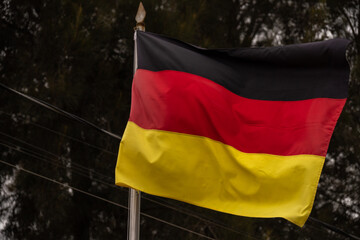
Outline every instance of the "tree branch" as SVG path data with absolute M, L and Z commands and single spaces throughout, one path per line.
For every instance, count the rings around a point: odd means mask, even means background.
M 357 35 L 354 27 L 352 23 L 351 22 L 350 18 L 349 17 L 346 13 L 344 9 L 341 7 L 339 7 L 339 10 L 342 15 L 344 15 L 348 23 L 349 24 L 353 34 L 355 40 L 357 37 Z

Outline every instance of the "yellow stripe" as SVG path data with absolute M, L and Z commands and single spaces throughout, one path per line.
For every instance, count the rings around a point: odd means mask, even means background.
M 239 151 L 228 145 L 203 137 L 159 130 L 146 130 L 132 122 L 128 122 L 120 147 L 116 170 L 116 185 L 131 187 L 147 193 L 175 199 L 219 211 L 243 216 L 256 217 L 282 217 L 298 225 L 303 226 L 311 211 L 320 175 L 325 157 L 312 155 L 279 156 L 267 154 L 245 153 Z

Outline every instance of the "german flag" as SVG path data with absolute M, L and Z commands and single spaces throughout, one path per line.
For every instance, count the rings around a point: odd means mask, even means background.
M 348 88 L 349 68 L 345 56 L 348 40 L 339 39 L 280 47 L 257 48 L 221 49 L 212 50 L 200 48 L 174 39 L 151 33 L 137 31 L 138 68 L 134 76 L 130 117 L 121 143 L 115 172 L 117 185 L 129 187 L 151 194 L 175 199 L 222 212 L 249 217 L 282 217 L 302 227 L 311 211 L 319 179 L 332 133 L 346 100 Z

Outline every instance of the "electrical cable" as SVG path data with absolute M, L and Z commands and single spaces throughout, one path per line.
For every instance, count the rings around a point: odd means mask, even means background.
M 215 222 L 215 221 L 204 218 L 189 211 L 185 210 L 179 208 L 179 206 L 171 206 L 152 199 L 144 196 L 142 196 L 142 198 L 154 203 L 160 205 L 178 212 L 197 219 L 212 225 L 226 230 L 252 239 L 259 239 L 252 236 L 248 234 L 244 233 L 243 233 L 231 228 L 219 223 Z
M 29 121 L 30 122 L 26 123 L 37 127 L 42 129 L 53 133 L 58 135 L 72 140 L 83 144 L 93 148 L 107 153 L 111 155 L 117 156 L 117 154 L 115 153 L 102 148 L 89 143 L 79 139 L 54 130 L 46 127 L 43 125 Z M 12 118 L 12 114 L 10 114 L 6 112 L 0 110 L 0 114 L 3 114 L 9 117 L 10 118 Z M 19 117 L 18 115 L 17 117 Z M 20 117 L 22 117 L 21 115 Z
M 26 169 L 19 166 L 16 166 L 5 161 L 1 160 L 0 161 L 0 162 L 13 168 L 41 178 L 46 180 L 57 184 L 69 189 L 82 193 L 86 195 L 108 203 L 122 208 L 124 209 L 128 209 L 129 208 L 123 205 L 98 196 L 90 193 L 88 192 L 61 182 L 55 180 L 34 172 Z M 172 223 L 145 213 L 140 213 L 141 215 L 149 218 L 163 223 L 168 225 L 198 236 L 204 238 L 208 239 L 215 240 L 215 239 L 197 232 L 191 230 Z
M 121 137 L 115 134 L 101 128 L 73 114 L 67 112 L 61 109 L 46 102 L 27 95 L 25 94 L 8 87 L 0 82 L 0 86 L 10 92 L 27 99 L 48 109 L 59 114 L 67 117 L 76 121 L 80 122 L 93 128 L 99 131 L 115 138 L 121 141 Z M 345 233 L 345 232 L 331 225 L 314 218 L 317 222 L 322 223 L 323 223 L 322 226 L 328 229 L 336 232 L 340 234 Z M 345 237 L 346 236 L 349 237 L 353 236 L 353 235 L 346 233 Z M 358 240 L 359 238 L 355 236 L 355 238 L 352 238 Z
M 317 223 L 321 225 L 323 227 L 332 230 L 332 231 L 344 236 L 348 237 L 355 240 L 360 240 L 360 237 L 358 237 L 354 235 L 348 233 L 330 224 L 324 222 L 315 218 L 311 217 L 309 217 L 309 220 Z
M 31 96 L 25 94 L 8 87 L 0 82 L 0 86 L 10 92 L 27 99 L 50 110 L 64 116 L 82 123 L 110 136 L 119 140 L 121 140 L 121 137 L 117 135 L 99 127 L 92 123 L 82 118 L 63 110 L 46 102 Z
M 44 149 L 31 144 L 23 141 L 15 137 L 10 136 L 0 131 L 0 135 L 2 135 L 10 138 L 21 143 L 29 146 L 36 149 L 48 154 L 54 157 L 55 158 L 54 161 L 61 162 L 62 157 L 61 157 L 50 152 Z M 103 177 L 108 178 L 110 177 L 106 175 L 98 172 L 93 169 L 88 168 L 84 166 L 73 161 L 70 163 L 73 165 L 81 171 L 87 172 L 91 172 L 96 175 L 102 176 Z M 24 149 L 26 148 L 16 145 L 16 146 Z M 34 154 L 37 154 L 33 152 L 31 152 Z
M 0 141 L 0 145 L 4 146 L 8 148 L 26 155 L 37 159 L 48 163 L 52 165 L 66 169 L 68 169 L 67 167 L 56 163 L 51 160 L 48 160 L 44 158 L 34 155 L 31 153 L 23 151 L 22 150 L 15 147 L 10 146 L 1 142 Z M 87 174 L 75 169 L 72 167 L 70 170 L 74 173 L 83 177 L 100 183 L 106 185 L 110 187 L 117 187 L 116 185 L 108 183 L 96 178 L 92 178 Z

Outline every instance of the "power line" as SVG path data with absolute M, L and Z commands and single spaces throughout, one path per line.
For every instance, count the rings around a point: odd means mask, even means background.
M 107 153 L 111 155 L 117 156 L 118 155 L 114 152 L 112 152 L 97 146 L 84 141 L 65 134 L 54 130 L 37 123 L 35 123 L 30 120 L 30 121 L 27 123 L 42 129 L 58 135 L 72 140 L 83 144 L 93 148 Z M 11 119 L 13 115 L 0 110 L 0 114 L 4 114 L 5 115 Z M 17 117 L 19 117 L 18 115 Z
M 74 120 L 80 122 L 97 130 L 110 136 L 119 140 L 121 140 L 121 137 L 116 134 L 110 132 L 97 126 L 94 124 L 82 118 L 63 110 L 46 102 L 41 100 L 34 97 L 32 97 L 20 92 L 8 87 L 0 82 L 0 86 L 10 92 L 27 99 L 50 110 L 64 116 Z
M 61 165 L 57 163 L 52 160 L 50 160 L 34 155 L 32 154 L 34 153 L 29 153 L 8 145 L 1 142 L 0 141 L 0 145 L 2 145 L 11 149 L 18 152 L 22 153 L 26 155 L 37 159 L 62 168 L 67 169 L 69 169 L 65 166 Z M 116 185 L 108 183 L 96 178 L 91 178 L 85 173 L 81 171 L 77 170 L 72 167 L 70 170 L 74 173 L 75 173 L 85 178 L 87 178 L 93 181 L 95 181 L 108 186 L 113 187 L 115 186 L 116 188 Z
M 14 168 L 20 171 L 23 171 L 34 176 L 36 176 L 46 180 L 57 184 L 69 189 L 82 193 L 86 195 L 108 203 L 122 208 L 124 209 L 128 209 L 129 208 L 123 205 L 98 196 L 90 193 L 88 192 L 61 182 L 55 180 L 34 172 L 26 169 L 19 166 L 16 166 L 5 161 L 1 160 L 0 161 L 0 162 L 4 164 Z M 215 240 L 215 239 L 197 232 L 191 230 L 186 228 L 164 220 L 145 213 L 140 213 L 141 215 L 160 222 L 187 232 L 207 239 Z
M 252 236 L 250 235 L 236 230 L 219 223 L 216 222 L 212 220 L 207 219 L 195 214 L 192 212 L 182 209 L 179 208 L 179 206 L 171 206 L 152 199 L 144 196 L 142 196 L 142 198 L 155 203 L 162 206 L 166 207 L 173 210 L 186 215 L 197 219 L 212 225 L 226 230 L 240 235 L 248 237 L 252 239 L 259 239 Z
M 54 157 L 54 159 L 53 160 L 57 162 L 61 162 L 61 157 L 50 152 L 42 148 L 38 147 L 34 145 L 23 141 L 15 137 L 10 136 L 0 131 L 0 135 L 3 135 L 8 137 L 14 140 L 31 147 L 41 151 L 50 155 Z M 80 171 L 91 172 L 96 175 L 102 176 L 108 178 L 110 177 L 108 175 L 102 174 L 98 172 L 93 169 L 88 168 L 80 164 L 73 161 L 71 161 L 71 164 L 75 166 L 76 169 L 77 167 Z M 26 149 L 26 148 L 16 145 L 14 145 L 21 148 L 22 149 Z M 33 153 L 34 154 L 39 155 L 30 150 L 26 150 Z M 18 149 L 13 149 L 16 150 Z
M 27 95 L 25 94 L 8 87 L 0 82 L 0 86 L 10 92 L 27 99 L 48 109 L 59 114 L 67 117 L 74 120 L 82 123 L 95 129 L 99 131 L 115 138 L 121 141 L 121 137 L 115 134 L 101 128 L 91 123 L 84 119 L 73 114 L 67 112 L 61 109 L 46 102 Z M 336 227 L 321 221 L 322 220 L 315 219 L 319 222 L 323 222 L 322 226 L 330 230 L 334 231 L 334 229 L 337 229 L 336 233 L 342 234 L 343 231 L 337 228 Z M 348 234 L 344 236 L 350 237 L 354 235 L 349 234 L 345 233 Z M 356 237 L 355 237 L 354 239 L 360 239 Z
M 317 223 L 321 225 L 323 227 L 332 230 L 332 231 L 344 236 L 348 237 L 355 240 L 360 240 L 360 238 L 354 235 L 348 233 L 330 224 L 324 222 L 315 218 L 311 217 L 309 217 L 309 220 Z

